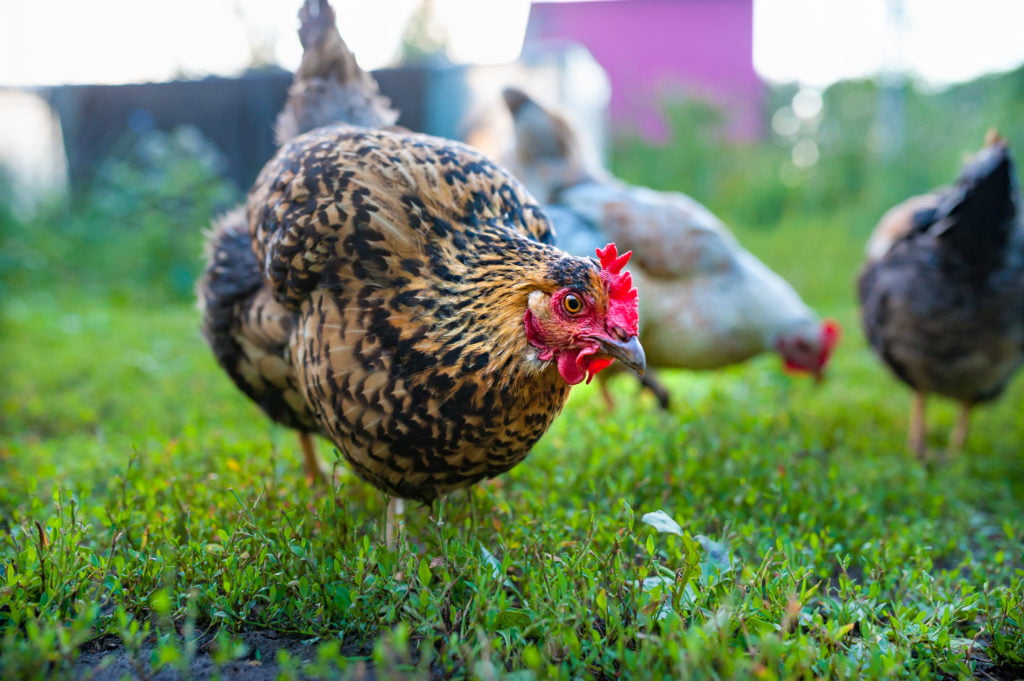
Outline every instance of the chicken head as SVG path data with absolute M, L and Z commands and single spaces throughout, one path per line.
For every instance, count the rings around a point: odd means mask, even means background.
M 614 244 L 609 244 L 603 249 L 597 249 L 601 270 L 568 286 L 561 286 L 551 291 L 536 290 L 530 294 L 524 320 L 527 341 L 539 350 L 538 357 L 541 361 L 555 360 L 560 375 L 567 384 L 575 385 L 585 380 L 589 383 L 593 376 L 609 366 L 617 359 L 630 369 L 642 375 L 646 366 L 644 351 L 639 341 L 638 295 L 629 272 L 622 271 L 631 253 L 619 255 Z
M 822 379 L 825 368 L 840 337 L 841 327 L 835 320 L 826 319 L 819 325 L 802 324 L 797 328 L 780 333 L 775 340 L 775 348 L 783 359 L 785 368 L 790 371 L 811 373 L 818 381 Z

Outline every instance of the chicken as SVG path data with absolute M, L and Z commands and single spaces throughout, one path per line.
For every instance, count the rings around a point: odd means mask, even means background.
M 514 119 L 515 145 L 506 162 L 541 201 L 556 227 L 559 247 L 580 255 L 609 239 L 633 250 L 635 283 L 642 294 L 640 335 L 651 367 L 698 369 L 714 369 L 741 362 L 766 350 L 780 353 L 787 369 L 812 373 L 820 379 L 839 336 L 839 326 L 831 320 L 821 323 L 790 285 L 741 246 L 722 222 L 700 203 L 680 193 L 657 191 L 620 182 L 598 165 L 586 161 L 575 131 L 566 119 L 545 108 L 519 89 L 507 88 L 503 97 Z M 668 407 L 669 393 L 649 373 L 640 379 L 657 397 L 663 407 Z
M 333 12 L 327 4 L 308 0 L 301 13 L 304 57 L 277 129 L 283 145 L 258 176 L 243 211 L 236 210 L 217 222 L 209 244 L 209 263 L 199 286 L 204 334 L 217 359 L 233 381 L 273 419 L 302 433 L 323 435 L 334 444 L 358 476 L 390 495 L 386 537 L 392 547 L 402 498 L 429 503 L 451 491 L 507 471 L 523 459 L 563 407 L 572 386 L 589 379 L 617 359 L 642 373 L 646 361 L 638 337 L 638 298 L 623 256 L 612 243 L 598 252 L 598 259 L 573 257 L 554 247 L 550 222 L 519 182 L 483 155 L 459 143 L 389 127 L 393 115 L 369 75 L 361 71 L 336 30 Z M 331 116 L 360 123 L 324 123 Z M 309 94 L 318 91 L 334 98 L 324 102 Z
M 920 459 L 926 456 L 926 397 L 933 393 L 952 398 L 962 405 L 957 423 L 951 435 L 949 450 L 956 453 L 963 447 L 968 431 L 970 412 L 975 405 L 998 397 L 1024 358 L 1024 235 L 1017 207 L 1018 189 L 1013 165 L 1006 142 L 991 132 L 984 148 L 966 163 L 954 185 L 909 199 L 889 210 L 882 218 L 869 241 L 867 261 L 859 277 L 858 288 L 863 326 L 871 346 L 896 377 L 914 389 L 908 441 L 909 447 Z

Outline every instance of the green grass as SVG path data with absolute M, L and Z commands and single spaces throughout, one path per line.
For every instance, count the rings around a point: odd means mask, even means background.
M 493 679 L 778 679 L 1023 678 L 1024 667 L 1024 378 L 992 407 L 977 410 L 966 453 L 946 464 L 922 466 L 904 450 L 910 396 L 867 350 L 857 320 L 853 285 L 868 231 L 893 200 L 951 179 L 960 153 L 979 145 L 982 130 L 994 123 L 1019 144 L 1022 70 L 938 96 L 909 93 L 906 154 L 886 160 L 868 149 L 876 92 L 869 82 L 829 89 L 824 120 L 811 132 L 823 151 L 817 168 L 781 182 L 791 139 L 730 147 L 717 138 L 717 119 L 698 106 L 675 109 L 676 138 L 656 150 L 635 140 L 616 148 L 616 168 L 629 182 L 687 191 L 721 215 L 749 249 L 793 283 L 811 306 L 845 325 L 845 334 L 824 385 L 781 374 L 777 357 L 764 357 L 719 373 L 667 373 L 675 407 L 665 414 L 624 375 L 612 381 L 619 405 L 608 411 L 595 387 L 578 387 L 565 411 L 524 463 L 500 478 L 455 494 L 434 509 L 409 507 L 403 550 L 391 553 L 381 545 L 384 497 L 339 465 L 333 490 L 317 491 L 304 483 L 295 436 L 271 424 L 223 375 L 202 343 L 189 291 L 198 267 L 199 225 L 237 197 L 218 177 L 216 159 L 188 131 L 139 140 L 125 159 L 103 165 L 91 194 L 19 221 L 0 203 L 0 679 L 137 677 L 240 678 L 239 669 L 268 678 L 359 678 L 368 664 L 380 679 L 439 677 Z M 930 404 L 931 446 L 941 450 L 955 418 L 952 404 Z M 641 519 L 659 509 L 679 523 L 681 535 L 660 532 Z M 292 643 L 273 653 L 252 636 L 269 631 Z
M 774 230 L 737 230 L 747 245 L 796 283 L 813 305 L 844 323 L 847 332 L 825 385 L 782 375 L 772 356 L 714 374 L 670 373 L 673 412 L 660 414 L 624 375 L 613 382 L 619 405 L 608 412 L 594 387 L 577 388 L 567 408 L 525 463 L 503 477 L 451 496 L 440 507 L 407 509 L 406 546 L 392 554 L 381 545 L 384 498 L 341 467 L 332 493 L 317 492 L 304 484 L 296 439 L 268 422 L 223 376 L 199 338 L 197 312 L 184 302 L 149 305 L 67 293 L 21 292 L 3 306 L 0 353 L 5 358 L 0 407 L 0 677 L 11 679 L 69 676 L 78 653 L 98 637 L 122 645 L 141 677 L 158 668 L 187 671 L 199 636 L 208 631 L 215 665 L 254 656 L 241 641 L 245 632 L 262 627 L 297 635 L 318 651 L 308 665 L 285 652 L 275 660 L 280 678 L 332 678 L 372 663 L 379 678 L 656 678 L 769 679 L 1014 678 L 1024 675 L 1024 422 L 1020 417 L 1024 386 L 1019 380 L 997 405 L 978 411 L 966 453 L 947 465 L 923 467 L 903 451 L 909 397 L 868 352 L 856 324 L 852 280 L 867 226 L 841 219 L 786 221 Z M 941 447 L 954 419 L 951 405 L 932 404 L 933 446 Z M 657 532 L 640 517 L 662 509 L 682 526 L 682 536 Z M 732 562 L 710 553 L 711 541 L 728 547 Z

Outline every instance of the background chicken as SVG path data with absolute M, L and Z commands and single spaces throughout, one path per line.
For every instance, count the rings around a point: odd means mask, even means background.
M 392 544 L 394 518 L 402 498 L 429 502 L 448 492 L 505 471 L 523 459 L 561 409 L 572 385 L 587 380 L 617 358 L 641 372 L 645 360 L 637 336 L 637 293 L 613 244 L 600 252 L 600 261 L 570 256 L 552 246 L 551 227 L 539 208 L 513 177 L 479 153 L 455 142 L 384 127 L 395 119 L 369 75 L 360 70 L 336 30 L 330 6 L 310 0 L 300 14 L 304 58 L 277 129 L 283 147 L 265 167 L 250 192 L 245 213 L 237 210 L 218 222 L 210 242 L 210 261 L 199 288 L 205 335 L 219 362 L 239 387 L 277 421 L 306 433 L 319 433 L 331 439 L 359 476 L 390 494 L 387 537 Z M 367 126 L 322 123 L 333 117 Z M 307 447 L 307 467 L 316 465 Z
M 1017 209 L 1018 193 L 1014 167 L 1005 142 L 992 132 L 985 148 L 966 163 L 955 185 L 909 199 L 885 213 L 868 243 L 868 260 L 860 276 L 858 286 L 863 324 L 870 344 L 896 376 L 915 390 L 909 432 L 909 447 L 920 457 L 926 453 L 925 401 L 929 392 L 944 395 L 961 402 L 960 416 L 951 437 L 950 450 L 959 451 L 967 435 L 970 411 L 974 405 L 998 397 L 1024 357 L 1024 239 Z
M 611 239 L 634 252 L 634 274 L 641 296 L 641 336 L 650 366 L 693 369 L 713 369 L 740 362 L 766 350 L 780 353 L 788 369 L 809 372 L 820 378 L 838 337 L 839 329 L 833 321 L 820 322 L 791 286 L 739 244 L 720 220 L 699 203 L 684 194 L 652 190 L 623 183 L 585 157 L 578 136 L 566 119 L 543 107 L 519 89 L 508 88 L 503 95 L 515 122 L 515 145 L 506 162 L 545 206 L 545 211 L 555 224 L 559 246 L 580 255 Z M 640 380 L 655 393 L 663 407 L 668 405 L 668 392 L 648 374 Z

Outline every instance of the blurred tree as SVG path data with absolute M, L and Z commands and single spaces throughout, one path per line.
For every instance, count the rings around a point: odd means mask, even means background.
M 884 85 L 878 80 L 843 81 L 821 92 L 821 109 L 812 119 L 803 120 L 792 111 L 799 90 L 791 85 L 773 88 L 767 98 L 774 121 L 769 139 L 754 143 L 730 142 L 722 132 L 722 119 L 711 104 L 692 99 L 663 102 L 673 134 L 666 143 L 654 145 L 632 135 L 620 136 L 615 146 L 613 164 L 616 174 L 636 184 L 688 193 L 732 223 L 771 229 L 791 214 L 828 216 L 842 210 L 852 215 L 847 222 L 865 237 L 883 212 L 900 200 L 943 184 L 957 171 L 965 154 L 980 148 L 986 130 L 994 126 L 1013 144 L 1024 145 L 1024 65 L 1014 71 L 986 76 L 936 93 L 924 91 L 911 81 L 901 86 L 901 106 L 893 113 L 903 120 L 902 141 L 898 147 L 882 144 L 879 135 L 880 99 Z M 793 147 L 805 139 L 817 145 L 817 157 L 803 168 L 794 164 Z
M 42 209 L 33 218 L 4 225 L 0 274 L 9 288 L 25 291 L 83 290 L 96 294 L 150 301 L 190 299 L 199 268 L 202 234 L 212 217 L 238 200 L 238 193 L 223 176 L 224 162 L 218 151 L 197 129 L 183 125 L 171 133 L 155 130 L 140 134 L 129 134 L 123 141 L 121 154 L 103 161 L 87 193 Z M 0 223 L 6 221 L 0 200 Z
M 446 64 L 451 62 L 447 55 L 450 38 L 447 31 L 438 18 L 434 0 L 421 0 L 409 19 L 402 37 L 400 49 L 401 64 L 414 65 Z
M 256 69 L 277 66 L 277 60 L 275 56 L 275 47 L 276 33 L 253 19 L 251 11 L 247 9 L 247 3 L 242 0 L 235 0 L 231 7 L 244 28 L 248 50 L 250 54 L 249 67 Z

